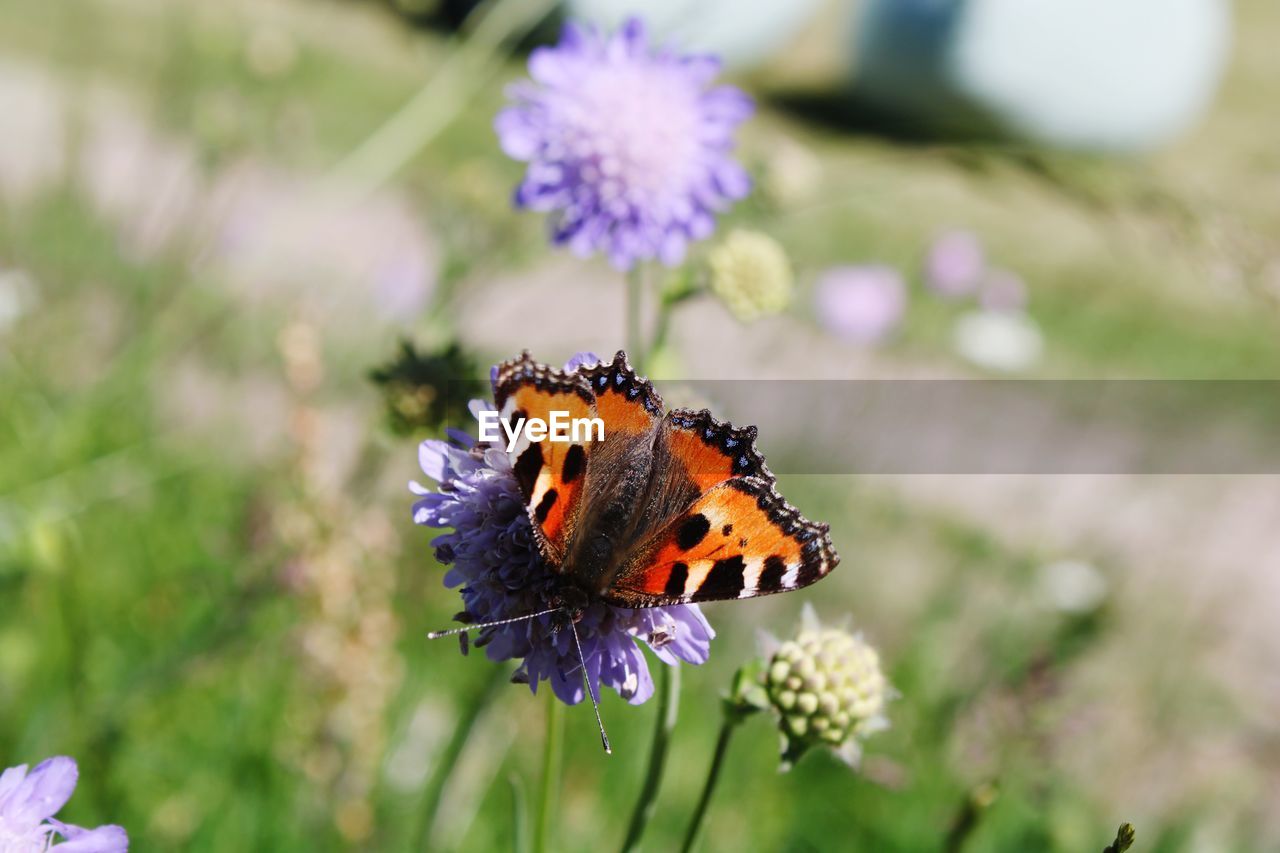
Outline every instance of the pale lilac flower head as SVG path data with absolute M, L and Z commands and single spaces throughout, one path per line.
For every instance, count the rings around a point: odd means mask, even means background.
M 888 337 L 899 325 L 906 310 L 907 292 L 901 273 L 891 267 L 880 265 L 837 266 L 825 272 L 818 281 L 815 302 L 818 318 L 834 334 L 860 344 L 876 343 Z
M 925 263 L 925 280 L 928 287 L 940 296 L 957 297 L 972 295 L 978 288 L 986 268 L 985 252 L 977 236 L 968 231 L 949 231 L 939 236 L 929 250 Z
M 549 596 L 556 591 L 558 577 L 541 558 L 508 455 L 503 449 L 479 444 L 463 432 L 451 431 L 452 442 L 429 440 L 422 443 L 419 453 L 422 470 L 439 485 L 433 492 L 414 482 L 410 488 L 420 497 L 413 509 L 416 524 L 452 529 L 433 540 L 437 561 L 450 567 L 444 577 L 446 587 L 461 587 L 465 622 L 494 621 L 546 610 Z M 666 664 L 706 662 L 714 632 L 695 604 L 629 610 L 596 601 L 590 604 L 577 625 L 588 675 L 597 694 L 601 685 L 611 687 L 632 704 L 644 703 L 653 693 L 653 683 L 638 639 Z M 484 646 L 490 661 L 522 659 L 514 680 L 528 683 L 535 693 L 539 682 L 547 680 L 558 698 L 573 705 L 585 698 L 579 657 L 569 630 L 554 631 L 551 615 L 538 618 L 480 630 L 475 645 Z M 599 362 L 599 358 L 583 354 L 570 361 L 565 370 Z
M 982 284 L 979 296 L 979 301 L 982 307 L 990 311 L 1018 312 L 1026 308 L 1028 299 L 1026 286 L 1021 277 L 1012 272 L 998 269 L 990 272 Z
M 56 821 L 53 817 L 71 797 L 78 779 L 78 770 L 74 760 L 67 757 L 55 757 L 43 761 L 28 773 L 27 765 L 12 767 L 0 774 L 0 850 L 4 853 L 42 853 L 51 847 L 63 853 L 117 853 L 128 849 L 128 838 L 123 828 L 108 824 L 94 829 L 86 829 Z
M 751 184 L 745 170 L 730 156 L 736 127 L 753 113 L 753 101 L 736 87 L 711 85 L 721 66 L 716 58 L 651 47 L 642 23 L 633 17 L 611 35 L 590 26 L 567 24 L 557 46 L 535 49 L 528 62 L 531 79 L 511 88 L 512 105 L 498 114 L 494 125 L 505 154 L 530 165 L 514 196 L 517 207 L 551 213 L 552 240 L 582 256 L 603 253 L 621 270 L 643 260 L 657 258 L 669 266 L 680 263 L 689 242 L 707 238 L 715 228 L 714 215 L 748 194 Z

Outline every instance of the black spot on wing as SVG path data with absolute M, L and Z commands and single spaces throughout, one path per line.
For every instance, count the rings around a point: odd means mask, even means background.
M 544 466 L 544 459 L 540 443 L 533 443 L 520 455 L 514 466 L 514 473 L 522 493 L 527 501 L 531 496 L 539 474 Z
M 726 486 L 747 495 L 755 497 L 758 508 L 766 514 L 769 520 L 784 535 L 791 538 L 800 548 L 800 560 L 795 583 L 786 589 L 794 589 L 809 585 L 827 574 L 839 564 L 839 557 L 834 548 L 830 538 L 828 525 L 807 521 L 796 508 L 787 503 L 770 483 L 752 478 L 727 480 Z M 766 592 L 763 579 L 768 568 L 766 563 L 759 588 Z
M 682 550 L 687 551 L 698 545 L 706 536 L 710 529 L 710 523 L 706 516 L 700 513 L 696 513 L 685 519 L 680 525 L 676 533 L 676 544 Z
M 535 518 L 540 523 L 544 522 L 559 496 L 555 489 L 549 489 L 542 498 L 535 510 Z
M 824 545 L 829 548 L 829 539 L 824 542 L 825 536 L 815 535 L 806 540 L 801 549 L 801 565 L 797 575 L 797 586 L 803 587 L 816 581 L 823 573 L 825 567 L 829 571 Z
M 585 467 L 585 451 L 581 444 L 573 444 L 566 453 L 562 469 L 561 479 L 566 484 L 571 483 L 578 479 Z
M 694 600 L 707 600 L 737 598 L 745 584 L 745 563 L 741 554 L 716 561 L 693 596 Z
M 765 561 L 757 583 L 756 588 L 761 591 L 776 591 L 782 589 L 782 579 L 786 571 L 786 563 L 779 555 L 770 555 Z
M 687 564 L 681 562 L 677 562 L 672 565 L 665 587 L 664 592 L 667 597 L 677 598 L 683 596 L 688 575 L 688 568 Z
M 726 537 L 732 533 L 733 529 L 733 523 L 724 524 L 721 530 L 722 535 Z

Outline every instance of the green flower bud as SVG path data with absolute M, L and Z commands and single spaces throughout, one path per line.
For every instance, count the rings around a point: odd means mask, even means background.
M 783 770 L 787 769 L 810 747 L 821 744 L 830 747 L 851 764 L 856 764 L 860 753 L 859 740 L 887 725 L 884 710 L 892 691 L 880 669 L 879 655 L 861 636 L 842 629 L 822 627 L 810 607 L 806 606 L 802 619 L 802 627 L 795 639 L 780 644 L 764 669 L 766 674 L 761 680 L 769 703 L 780 715 L 783 740 Z
M 790 667 L 785 661 L 779 660 L 775 660 L 769 670 L 769 680 L 771 684 L 776 685 L 784 684 L 790 671 Z

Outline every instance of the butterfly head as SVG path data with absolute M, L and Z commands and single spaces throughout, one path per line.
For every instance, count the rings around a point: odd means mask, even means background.
M 591 601 L 590 595 L 570 580 L 566 579 L 560 586 L 547 597 L 547 604 L 549 608 L 554 608 L 558 611 L 555 623 L 556 630 L 565 627 L 570 623 L 576 623 L 580 621 Z

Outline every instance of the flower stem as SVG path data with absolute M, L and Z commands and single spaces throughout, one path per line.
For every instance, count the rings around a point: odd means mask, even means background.
M 704 787 L 685 836 L 681 849 L 683 853 L 691 851 L 696 842 L 719 777 L 730 740 L 742 718 L 727 713 L 720 731 L 712 761 Z
M 643 295 L 645 279 L 643 265 L 637 264 L 627 273 L 626 330 L 626 347 L 630 363 L 637 372 L 644 373 L 647 354 L 643 341 L 643 325 L 641 316 L 643 308 Z
M 994 782 L 985 782 L 967 792 L 961 805 L 952 821 L 950 829 L 943 843 L 943 853 L 957 853 L 963 849 L 984 815 L 996 799 L 998 790 Z
M 446 745 L 424 790 L 418 836 L 418 848 L 422 850 L 432 849 L 432 834 L 440 801 L 459 758 L 482 712 L 494 695 L 498 686 L 507 681 L 508 673 L 500 666 L 487 667 L 490 673 L 484 682 L 476 691 L 462 713 L 450 739 Z
M 548 838 L 552 813 L 555 809 L 560 785 L 563 730 L 563 707 L 552 690 L 546 689 L 547 699 L 546 727 L 540 785 L 539 800 L 536 812 L 532 852 L 543 853 L 548 849 Z
M 680 690 L 680 670 L 678 666 L 664 666 L 660 669 L 659 682 L 658 709 L 646 774 L 639 798 L 636 803 L 621 850 L 625 853 L 636 849 L 656 806 L 656 797 L 662 778 L 669 749 L 671 736 L 677 722 Z
M 523 781 L 518 775 L 512 774 L 508 780 L 512 798 L 513 853 L 528 853 L 529 848 L 527 813 L 528 809 L 527 796 Z

